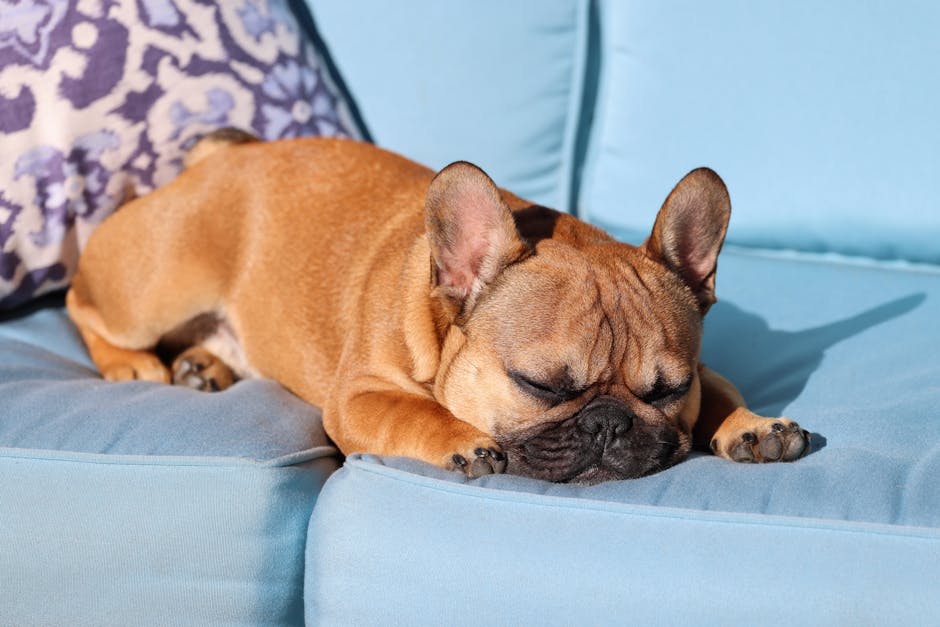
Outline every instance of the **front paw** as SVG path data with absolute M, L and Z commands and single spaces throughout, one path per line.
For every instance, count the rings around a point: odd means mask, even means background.
M 717 455 L 733 461 L 745 463 L 790 462 L 799 459 L 810 451 L 810 434 L 795 422 L 786 418 L 766 418 L 754 415 L 750 423 L 731 430 L 720 430 L 711 442 L 711 449 Z
M 471 450 L 464 450 L 452 454 L 446 465 L 448 469 L 462 472 L 468 477 L 473 479 L 492 474 L 501 474 L 505 471 L 507 464 L 507 457 L 494 442 L 487 445 L 477 446 Z

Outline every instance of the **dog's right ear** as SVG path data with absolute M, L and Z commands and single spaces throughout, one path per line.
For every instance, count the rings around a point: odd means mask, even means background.
M 518 234 L 511 211 L 494 183 L 487 174 L 473 164 L 461 161 L 453 163 L 440 171 L 431 182 L 426 199 L 426 230 L 431 252 L 431 291 L 450 305 L 456 315 L 471 309 L 481 290 L 493 281 L 504 268 L 528 254 L 529 248 Z

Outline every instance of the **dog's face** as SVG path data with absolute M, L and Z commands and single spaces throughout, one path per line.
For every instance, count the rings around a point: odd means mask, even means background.
M 730 210 L 722 182 L 710 171 L 694 171 L 676 187 L 661 211 L 649 241 L 639 248 L 620 243 L 569 216 L 536 207 L 517 212 L 509 224 L 501 214 L 481 218 L 479 209 L 493 199 L 491 191 L 470 198 L 469 209 L 457 208 L 455 216 L 466 210 L 477 216 L 441 235 L 434 232 L 439 216 L 466 201 L 466 189 L 487 182 L 468 171 L 450 189 L 443 204 L 432 202 L 435 183 L 429 196 L 429 233 L 436 270 L 437 294 L 452 305 L 455 319 L 445 338 L 435 389 L 436 398 L 456 416 L 491 434 L 509 456 L 508 472 L 550 480 L 587 483 L 642 476 L 668 467 L 684 459 L 691 447 L 691 431 L 699 410 L 698 360 L 704 312 L 713 301 L 714 269 Z M 459 270 L 455 259 L 470 249 L 478 253 Z

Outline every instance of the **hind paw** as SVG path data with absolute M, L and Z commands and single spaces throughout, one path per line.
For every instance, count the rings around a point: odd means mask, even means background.
M 173 381 L 174 385 L 182 385 L 197 390 L 211 392 L 220 391 L 229 387 L 235 382 L 236 378 L 232 370 L 220 359 L 204 348 L 197 346 L 189 349 L 176 358 L 172 365 Z

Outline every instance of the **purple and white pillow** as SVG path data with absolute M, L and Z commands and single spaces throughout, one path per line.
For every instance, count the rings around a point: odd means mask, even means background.
M 168 182 L 180 171 L 183 151 L 198 137 L 213 129 L 229 126 L 249 130 L 266 139 L 311 135 L 356 137 L 360 135 L 319 54 L 301 30 L 284 0 L 0 0 L 0 309 L 14 307 L 37 295 L 67 286 L 76 266 L 78 255 L 92 230 L 127 198 L 145 193 Z

